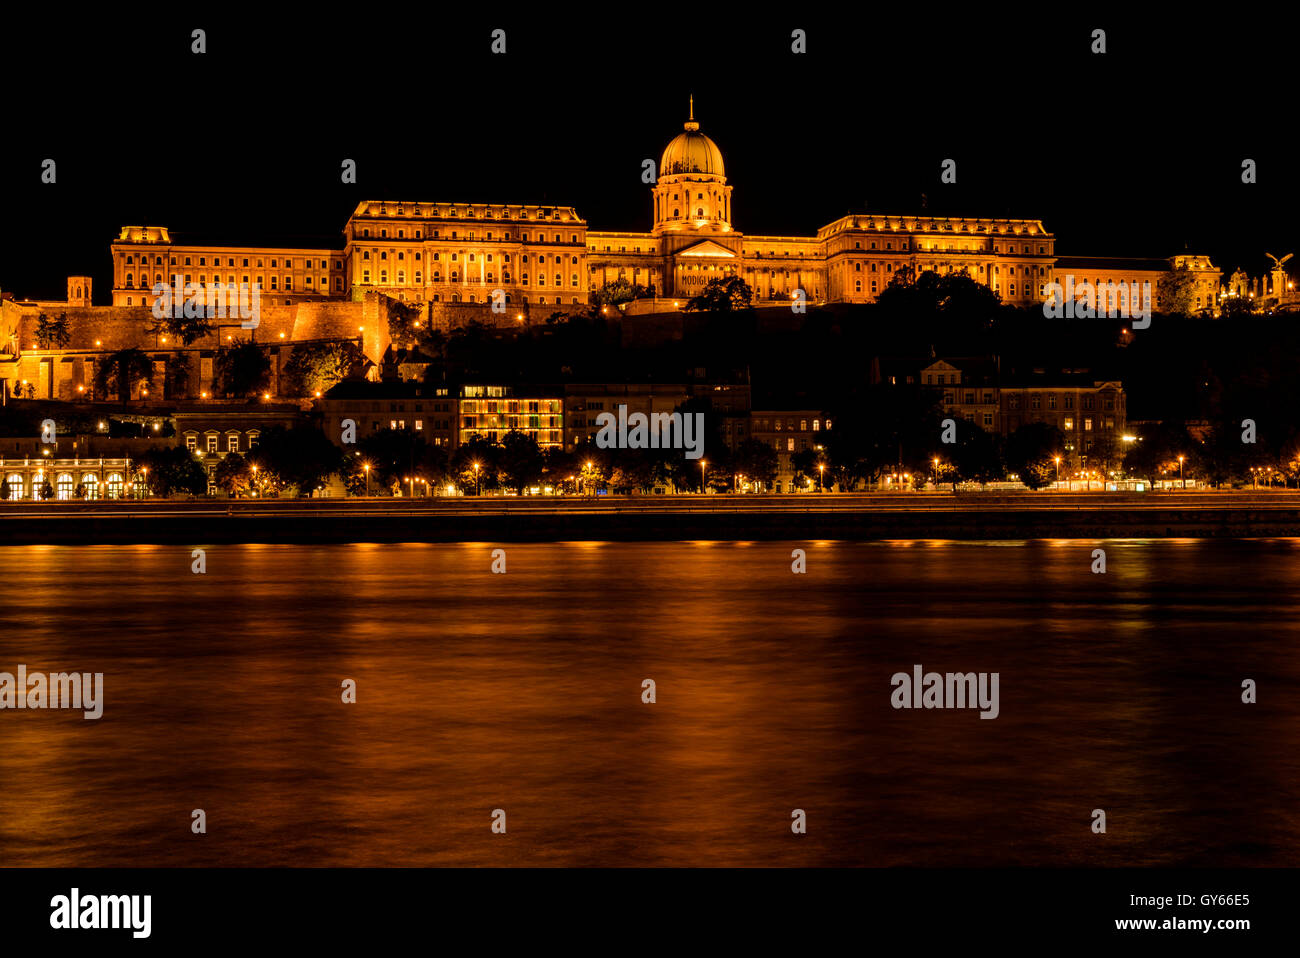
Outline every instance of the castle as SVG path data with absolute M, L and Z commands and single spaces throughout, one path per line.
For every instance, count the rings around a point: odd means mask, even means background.
M 260 289 L 263 318 L 254 338 L 274 347 L 328 338 L 357 340 L 376 365 L 389 349 L 387 311 L 392 301 L 418 306 L 425 322 L 444 329 L 471 318 L 526 323 L 533 317 L 586 309 L 597 289 L 620 280 L 642 288 L 643 296 L 624 307 L 627 314 L 675 311 L 714 279 L 741 276 L 754 292 L 757 305 L 871 303 L 899 270 L 963 273 L 990 287 L 1007 303 L 1026 307 L 1045 300 L 1053 283 L 1151 283 L 1158 309 L 1162 274 L 1182 265 L 1195 274 L 1195 310 L 1217 309 L 1220 273 L 1205 256 L 1140 259 L 1056 256 L 1056 237 L 1037 219 L 1000 219 L 866 213 L 845 215 L 807 236 L 747 235 L 736 228 L 722 152 L 694 117 L 693 100 L 683 130 L 667 144 L 651 177 L 653 227 L 645 233 L 593 231 L 573 207 L 382 200 L 361 201 L 343 227 L 342 242 L 319 248 L 214 246 L 182 241 L 163 226 L 124 226 L 112 244 L 111 307 L 93 307 L 91 277 L 70 276 L 66 303 L 4 299 L 0 304 L 0 378 L 7 388 L 29 386 L 37 397 L 73 399 L 84 393 L 98 355 L 129 345 L 151 351 L 167 346 L 148 332 L 155 286 L 240 284 Z M 213 352 L 241 335 L 222 324 L 212 335 L 195 343 L 199 389 L 211 389 Z M 59 349 L 42 349 L 33 336 L 38 315 L 55 309 L 68 316 L 71 340 Z

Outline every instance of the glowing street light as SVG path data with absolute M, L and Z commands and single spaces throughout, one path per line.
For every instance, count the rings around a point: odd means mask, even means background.
M 819 474 L 819 493 L 824 492 L 824 472 L 825 466 L 822 462 L 818 464 Z
M 363 463 L 363 469 L 365 474 L 366 484 L 366 496 L 369 497 L 369 476 L 371 467 L 369 463 Z
M 1183 467 L 1185 456 L 1181 455 L 1178 458 L 1180 469 L 1180 481 L 1182 489 L 1185 490 L 1185 480 Z
M 473 461 L 473 467 L 475 475 L 476 487 L 476 496 L 481 496 L 480 469 L 480 465 L 478 461 Z
M 1055 468 L 1056 484 L 1059 485 L 1059 466 L 1061 461 L 1061 457 L 1057 456 L 1054 458 Z

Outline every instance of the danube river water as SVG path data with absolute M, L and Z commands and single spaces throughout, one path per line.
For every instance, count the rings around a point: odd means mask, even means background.
M 493 544 L 424 545 L 212 546 L 198 575 L 189 548 L 166 546 L 0 546 L 0 672 L 103 672 L 103 718 L 51 710 L 0 710 L 0 860 L 6 865 L 1257 865 L 1300 865 L 1300 540 L 995 542 L 571 543 L 505 545 L 506 574 L 491 573 Z M 924 671 L 999 673 L 999 716 L 989 721 L 970 709 L 893 709 L 891 675 Z M 793 548 L 807 550 L 807 574 L 791 573 Z M 792 810 L 806 813 L 807 834 L 791 833 Z M 1258 703 L 1242 703 L 1244 679 L 1257 682 Z M 1091 573 L 1096 547 L 1106 549 L 1106 574 Z M 205 811 L 207 834 L 191 832 L 193 809 Z M 493 810 L 505 810 L 506 834 L 491 831 Z M 341 702 L 345 679 L 356 681 L 356 704 Z M 1106 811 L 1106 833 L 1092 832 L 1094 808 Z M 642 702 L 644 679 L 656 682 L 654 704 Z

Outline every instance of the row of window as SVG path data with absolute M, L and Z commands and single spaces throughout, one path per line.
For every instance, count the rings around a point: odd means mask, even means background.
M 303 260 L 299 259 L 297 269 L 312 269 L 314 260 L 310 259 Z M 148 265 L 148 254 L 139 254 L 139 264 Z M 284 258 L 284 268 L 289 269 L 295 268 L 290 258 Z M 279 259 L 270 259 L 270 269 L 279 269 Z M 198 260 L 198 266 L 207 266 L 207 256 L 200 256 Z M 328 269 L 328 263 L 327 259 L 320 259 L 319 264 L 319 269 Z M 125 264 L 133 265 L 133 254 L 128 253 L 125 257 Z M 221 257 L 212 257 L 212 266 L 217 267 L 221 265 Z M 226 266 L 236 267 L 235 257 L 228 257 Z M 185 256 L 183 265 L 192 266 L 193 257 Z M 256 258 L 256 268 L 264 268 L 264 259 Z M 244 257 L 241 264 L 245 268 L 250 267 L 250 258 Z M 155 256 L 155 265 L 163 265 L 163 256 Z M 177 256 L 170 256 L 170 266 L 178 265 Z M 335 269 L 342 269 L 342 260 L 335 260 Z
M 221 434 L 214 431 L 208 431 L 204 436 L 205 452 L 216 453 L 220 451 L 219 446 Z M 240 452 L 240 433 L 233 431 L 228 431 L 225 435 L 227 453 Z M 257 447 L 260 431 L 249 431 L 242 451 L 250 451 Z M 199 436 L 195 433 L 185 433 L 186 448 L 195 453 L 198 449 Z
M 293 277 L 287 274 L 282 277 L 271 275 L 269 290 L 278 291 L 282 282 L 284 291 L 291 291 L 293 287 Z M 324 276 L 317 277 L 314 284 L 312 275 L 307 275 L 305 279 L 305 287 L 328 288 L 328 277 Z M 156 274 L 154 284 L 149 283 L 147 275 L 141 274 L 140 279 L 141 289 L 152 289 L 154 285 L 164 282 L 162 274 Z M 124 289 L 135 289 L 134 274 L 129 272 L 125 276 Z M 257 276 L 255 285 L 259 290 L 267 288 L 264 276 Z M 207 274 L 200 274 L 197 281 L 200 286 L 208 285 Z M 244 287 L 252 288 L 249 275 L 243 275 L 241 282 Z M 335 277 L 335 289 L 341 291 L 343 287 L 343 277 Z M 220 274 L 212 274 L 212 284 L 217 285 L 223 283 Z M 187 285 L 193 282 L 192 274 L 184 274 L 183 283 Z M 231 286 L 236 284 L 236 276 L 231 274 L 227 281 Z
M 530 242 L 547 243 L 546 234 L 538 232 L 532 240 L 528 232 L 522 232 L 519 242 Z M 507 242 L 513 240 L 509 231 L 503 234 L 500 241 Z M 562 234 L 555 233 L 553 242 L 559 244 L 563 243 Z M 575 244 L 579 242 L 579 234 L 571 234 L 569 243 Z M 362 238 L 371 238 L 371 232 L 369 228 L 363 228 Z M 496 241 L 493 231 L 488 231 L 486 235 L 486 241 Z M 388 238 L 388 229 L 381 229 L 378 238 Z M 419 240 L 424 239 L 421 230 L 416 230 L 413 238 Z M 459 231 L 453 230 L 450 235 L 450 239 L 460 239 Z M 477 234 L 471 230 L 467 235 L 467 239 L 471 241 L 475 240 Z M 430 239 L 441 239 L 440 231 L 434 230 Z M 405 239 L 404 230 L 398 228 L 396 238 Z
M 784 429 L 788 431 L 795 431 L 795 424 L 796 420 L 792 418 L 786 419 L 779 418 L 772 420 L 761 418 L 754 421 L 754 432 L 782 431 L 784 423 Z M 809 431 L 809 419 L 798 419 L 798 431 L 805 432 Z M 816 432 L 820 431 L 822 427 L 822 420 L 814 418 L 811 422 L 811 431 Z M 828 418 L 825 421 L 825 429 L 830 430 L 832 426 L 832 420 Z
M 440 213 L 437 206 L 422 207 L 418 203 L 410 216 L 445 216 L 453 218 L 458 217 L 457 208 L 453 207 L 446 213 Z M 509 208 L 499 208 L 496 218 L 526 220 L 530 218 L 528 208 L 518 208 L 512 212 Z M 538 208 L 535 217 L 540 220 L 553 218 L 558 220 L 569 218 L 560 209 L 546 208 Z M 491 208 L 482 208 L 476 215 L 475 208 L 465 208 L 464 217 L 469 218 L 495 218 Z M 386 204 L 380 204 L 378 215 L 387 216 Z M 404 216 L 404 205 L 398 205 L 396 216 Z M 368 207 L 367 212 L 375 216 Z
M 111 473 L 102 480 L 97 473 L 84 473 L 80 481 L 85 499 L 115 498 L 121 498 L 125 481 L 121 473 Z M 26 485 L 23 474 L 13 473 L 6 477 L 9 501 L 26 498 L 40 501 L 48 477 L 42 473 L 33 474 L 30 489 Z M 78 483 L 72 473 L 58 473 L 50 484 L 56 499 L 67 500 L 75 498 Z
M 467 275 L 464 281 L 467 284 L 474 284 L 483 282 L 490 283 L 495 281 L 495 272 L 486 272 L 483 279 Z M 541 287 L 548 286 L 546 274 L 538 274 L 534 285 Z M 398 269 L 395 282 L 399 285 L 406 284 L 406 272 Z M 430 282 L 435 284 L 443 282 L 441 271 L 435 270 L 431 276 Z M 379 270 L 379 284 L 389 283 L 389 274 L 387 270 Z M 423 272 L 418 270 L 413 273 L 413 281 L 417 286 L 423 283 Z M 461 283 L 459 271 L 452 270 L 448 282 L 453 283 Z M 525 272 L 521 274 L 519 285 L 526 286 L 530 284 L 530 274 Z M 554 286 L 563 287 L 563 275 L 557 272 L 554 276 Z M 371 274 L 369 270 L 363 270 L 362 284 L 371 284 Z M 579 286 L 578 274 L 574 273 L 571 276 L 571 286 L 575 288 Z M 502 282 L 511 283 L 511 275 L 507 272 L 502 274 Z
M 535 253 L 537 264 L 545 263 L 545 254 Z M 501 255 L 503 263 L 511 263 L 511 258 L 509 252 Z M 371 259 L 371 250 L 364 250 L 362 260 L 367 261 Z M 379 260 L 384 261 L 388 260 L 388 251 L 380 251 Z M 395 251 L 397 261 L 404 261 L 404 251 Z M 521 258 L 521 263 L 529 263 L 528 253 L 522 253 Z M 468 253 L 468 262 L 476 262 L 476 253 Z M 449 257 L 452 262 L 458 261 L 459 253 L 453 252 Z M 564 261 L 562 256 L 556 255 L 553 262 L 558 265 Z M 440 252 L 436 251 L 431 255 L 434 261 L 440 261 Z M 418 262 L 422 260 L 421 252 L 416 252 L 413 259 Z M 485 257 L 485 262 L 493 262 L 493 254 L 489 253 Z M 579 262 L 577 256 L 571 256 L 571 263 L 575 265 Z
M 1087 395 L 1081 397 L 1080 407 L 1085 410 L 1091 410 L 1095 408 L 1095 396 Z M 1038 395 L 1031 395 L 1029 409 L 1042 409 L 1042 397 Z M 1047 394 L 1047 409 L 1052 410 L 1057 409 L 1057 394 Z M 1020 395 L 1010 395 L 1009 400 L 1009 409 L 1016 410 L 1020 408 Z M 1109 395 L 1104 397 L 1104 409 L 1111 412 L 1115 407 L 1115 398 Z M 1068 410 L 1073 409 L 1074 397 L 1067 393 L 1063 398 L 1063 408 Z

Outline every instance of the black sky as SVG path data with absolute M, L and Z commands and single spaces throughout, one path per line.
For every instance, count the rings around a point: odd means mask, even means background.
M 96 23 L 59 12 L 5 29 L 0 204 L 5 223 L 0 287 L 22 296 L 63 296 L 65 275 L 87 271 L 96 278 L 97 302 L 107 302 L 110 242 L 124 224 L 168 225 L 176 237 L 257 245 L 291 234 L 335 239 L 359 199 L 573 204 L 593 229 L 649 229 L 650 205 L 640 166 L 682 128 L 688 94 L 695 94 L 697 120 L 724 152 L 736 228 L 746 233 L 806 235 L 848 211 L 907 213 L 926 207 L 937 214 L 1038 217 L 1058 236 L 1058 254 L 1165 256 L 1185 249 L 1211 254 L 1219 267 L 1264 271 L 1266 253 L 1292 252 L 1300 203 L 1288 27 L 1252 7 L 1251 22 L 1180 14 L 1146 19 L 1128 10 L 1064 12 L 996 5 L 954 16 L 914 4 L 888 14 L 865 4 L 810 16 L 752 5 L 729 12 L 616 4 L 524 18 L 511 14 L 455 19 L 437 10 L 314 8 L 296 15 L 120 14 Z M 358 185 L 342 185 L 338 170 L 344 157 L 358 161 Z M 47 156 L 58 161 L 58 184 L 40 184 L 40 163 Z M 1093 28 L 1106 28 L 1108 53 L 1098 57 L 1088 50 Z M 190 30 L 207 29 L 208 53 L 190 54 Z M 807 30 L 808 54 L 791 54 L 791 29 Z M 1241 184 L 1242 159 L 1257 160 L 1259 183 Z M 940 184 L 940 163 L 957 160 L 957 185 Z M 507 54 L 489 52 L 494 27 L 507 30 Z

